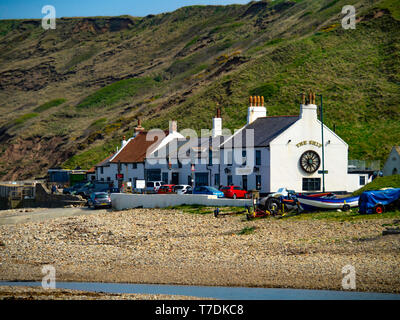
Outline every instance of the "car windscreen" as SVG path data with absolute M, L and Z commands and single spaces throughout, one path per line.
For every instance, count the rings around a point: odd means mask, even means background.
M 96 199 L 108 199 L 108 195 L 106 194 L 99 194 L 101 195 L 96 195 Z
M 173 188 L 176 190 L 181 190 L 185 188 L 182 186 L 177 186 Z
M 147 187 L 150 188 L 154 187 L 154 183 L 150 182 L 148 184 L 147 182 Z

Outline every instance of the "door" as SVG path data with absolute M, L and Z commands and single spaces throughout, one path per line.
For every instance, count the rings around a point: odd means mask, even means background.
M 208 173 L 196 173 L 195 176 L 195 184 L 197 187 L 200 186 L 208 186 Z
M 247 191 L 248 187 L 248 176 L 242 176 L 242 181 L 243 189 Z
M 172 184 L 177 185 L 179 185 L 179 173 L 172 173 Z

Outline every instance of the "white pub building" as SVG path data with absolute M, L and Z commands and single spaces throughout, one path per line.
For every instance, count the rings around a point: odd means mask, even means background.
M 325 157 L 323 157 L 322 132 L 322 125 L 318 118 L 315 94 L 310 94 L 307 102 L 304 94 L 299 116 L 286 116 L 268 117 L 263 97 L 250 97 L 247 125 L 238 131 L 228 140 L 221 145 L 222 168 L 221 175 L 222 184 L 232 184 L 240 186 L 248 190 L 258 189 L 262 193 L 268 193 L 275 192 L 282 187 L 299 192 L 323 192 L 325 179 L 325 192 L 353 192 L 361 187 L 360 174 L 348 174 L 348 144 L 326 126 L 324 126 L 324 151 Z
M 227 135 L 225 130 L 222 130 L 222 118 L 220 112 L 213 121 L 212 137 L 203 137 L 182 146 L 185 139 L 177 130 L 177 124 L 173 122 L 165 138 L 158 142 L 157 150 L 174 145 L 178 146 L 178 150 L 164 152 L 162 158 L 169 161 L 178 154 L 184 154 L 184 160 L 192 159 L 182 165 L 178 162 L 174 164 L 152 164 L 146 156 L 148 149 L 152 144 L 147 137 L 147 132 L 139 125 L 135 137 L 123 143 L 121 150 L 116 154 L 97 166 L 97 179 L 117 183 L 116 178 L 122 165 L 125 181 L 145 180 L 150 181 L 161 180 L 173 184 L 181 184 L 210 185 L 216 187 L 223 185 L 236 185 L 248 190 L 258 190 L 263 194 L 275 192 L 280 188 L 285 188 L 299 192 L 342 192 L 353 192 L 363 186 L 368 179 L 368 174 L 348 174 L 348 144 L 324 124 L 323 131 L 321 122 L 318 118 L 315 94 L 310 93 L 308 99 L 303 95 L 299 116 L 268 116 L 263 97 L 250 97 L 250 106 L 248 110 L 247 124 L 232 135 Z M 202 164 L 197 161 L 204 157 Z M 175 144 L 174 139 L 179 140 Z M 322 144 L 324 139 L 324 149 Z

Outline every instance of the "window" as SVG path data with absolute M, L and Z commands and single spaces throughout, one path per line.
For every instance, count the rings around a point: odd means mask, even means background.
M 393 175 L 398 175 L 398 169 L 396 168 L 394 168 L 393 173 Z
M 101 181 L 104 182 L 104 178 L 101 178 Z
M 262 188 L 262 177 L 259 175 L 257 175 L 256 178 L 256 188 L 257 190 L 261 190 Z
M 360 176 L 360 186 L 362 186 L 366 185 L 366 180 L 365 176 Z
M 219 186 L 220 184 L 220 174 L 215 174 L 214 179 L 214 184 L 215 186 Z
M 213 164 L 213 153 L 211 149 L 209 149 L 209 165 L 212 166 Z
M 260 150 L 256 150 L 256 166 L 261 166 L 262 161 L 261 158 L 261 152 Z
M 110 182 L 111 180 L 111 178 L 109 177 L 107 177 L 107 182 Z
M 227 166 L 232 166 L 233 164 L 233 151 L 231 150 L 229 151 L 227 151 L 226 154 L 226 159 L 225 161 Z
M 103 174 L 104 174 L 104 168 L 102 167 L 100 167 L 100 173 Z
M 242 165 L 245 166 L 247 165 L 247 161 L 246 157 L 247 159 L 247 154 L 246 150 L 243 150 L 242 153 Z
M 228 175 L 228 183 L 227 181 L 228 186 L 232 185 L 233 184 L 233 180 L 232 175 Z
M 138 168 L 137 163 L 133 163 L 132 165 L 132 169 L 134 169 L 134 170 Z
M 303 191 L 320 191 L 321 189 L 321 178 L 303 178 Z

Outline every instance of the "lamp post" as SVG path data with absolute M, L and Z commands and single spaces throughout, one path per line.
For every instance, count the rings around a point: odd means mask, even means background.
M 325 173 L 326 175 L 325 166 L 325 152 L 324 133 L 324 122 L 323 103 L 323 97 L 322 95 L 318 95 L 321 99 L 320 111 L 321 117 L 321 123 L 322 141 L 322 157 L 323 183 L 323 190 L 324 194 L 326 190 L 325 183 Z

